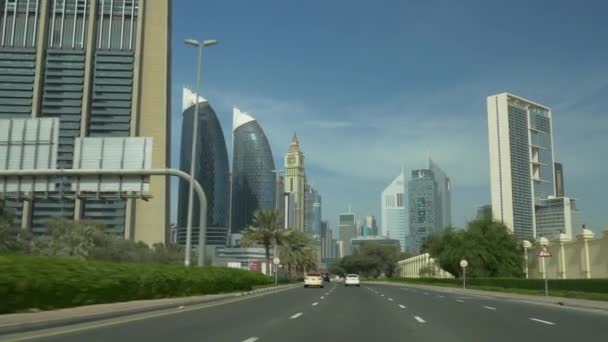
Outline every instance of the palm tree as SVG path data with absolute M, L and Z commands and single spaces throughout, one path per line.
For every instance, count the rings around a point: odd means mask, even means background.
M 287 230 L 284 237 L 284 242 L 280 252 L 280 255 L 282 263 L 287 266 L 290 276 L 293 269 L 294 271 L 302 270 L 304 271 L 308 268 L 314 268 L 316 265 L 316 252 L 312 246 L 312 240 L 311 236 L 303 232 L 292 230 Z
M 266 274 L 270 275 L 270 249 L 274 246 L 279 246 L 283 244 L 285 234 L 286 230 L 282 229 L 279 224 L 279 215 L 278 210 L 272 209 L 270 210 L 259 210 L 255 212 L 252 226 L 246 228 L 243 232 L 243 236 L 241 241 L 241 245 L 246 246 L 261 245 L 265 248 L 266 264 Z

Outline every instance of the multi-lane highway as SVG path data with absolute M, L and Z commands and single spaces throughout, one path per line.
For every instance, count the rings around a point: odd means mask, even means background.
M 522 302 L 485 296 L 459 294 L 433 289 L 375 284 L 364 284 L 359 288 L 346 288 L 335 282 L 322 289 L 305 289 L 300 287 L 269 294 L 189 307 L 177 307 L 173 309 L 29 333 L 11 337 L 12 341 L 28 340 L 81 342 L 162 341 L 261 341 L 289 342 L 304 341 L 572 341 L 605 341 L 608 324 L 608 312 Z

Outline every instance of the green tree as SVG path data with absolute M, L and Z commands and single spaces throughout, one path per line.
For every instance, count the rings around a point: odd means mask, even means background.
M 36 242 L 38 252 L 41 254 L 56 256 L 67 256 L 81 258 L 87 258 L 91 252 L 95 247 L 106 243 L 107 237 L 104 231 L 104 226 L 98 223 L 83 221 L 74 221 L 61 218 L 52 218 L 46 222 L 47 237 Z
M 286 265 L 289 273 L 291 275 L 293 271 L 298 271 L 314 267 L 316 264 L 316 253 L 312 247 L 312 239 L 310 235 L 302 232 L 289 229 L 287 230 L 283 230 L 283 235 L 281 241 L 282 242 L 279 251 L 279 256 L 283 265 Z M 311 258 L 315 262 L 311 266 Z
M 29 247 L 31 243 L 31 234 L 26 230 L 21 229 L 17 223 L 13 211 L 7 208 L 0 202 L 0 253 L 26 253 L 29 251 Z
M 279 214 L 277 210 L 271 209 L 273 210 L 259 210 L 255 212 L 254 217 L 253 225 L 247 228 L 243 232 L 243 236 L 241 241 L 241 245 L 246 246 L 262 245 L 265 250 L 267 274 L 270 274 L 270 251 L 273 246 L 282 244 L 285 230 L 280 227 L 279 222 Z
M 462 272 L 459 263 L 462 258 L 467 259 L 469 265 L 467 269 L 467 276 L 474 277 L 522 277 L 524 260 L 522 248 L 514 236 L 510 233 L 505 225 L 488 219 L 482 219 L 469 222 L 465 230 L 458 230 L 448 229 L 429 243 L 429 252 L 434 258 L 439 260 L 441 267 L 452 274 L 460 276 Z

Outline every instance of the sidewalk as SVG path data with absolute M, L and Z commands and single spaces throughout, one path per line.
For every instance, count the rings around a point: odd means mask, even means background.
M 186 297 L 157 299 L 92 305 L 29 313 L 17 313 L 0 315 L 0 336 L 3 335 L 73 324 L 118 317 L 165 309 L 178 308 L 182 306 L 190 306 L 199 304 L 264 293 L 286 290 L 300 285 L 290 284 L 263 288 L 251 291 Z
M 398 286 L 402 286 L 439 291 L 449 293 L 463 295 L 472 295 L 514 300 L 518 301 L 538 304 L 566 306 L 576 308 L 594 310 L 604 311 L 608 313 L 608 301 L 598 301 L 572 298 L 547 296 L 541 296 L 490 291 L 485 290 L 467 289 L 430 285 L 426 285 L 403 283 L 398 283 L 377 281 L 368 283 Z

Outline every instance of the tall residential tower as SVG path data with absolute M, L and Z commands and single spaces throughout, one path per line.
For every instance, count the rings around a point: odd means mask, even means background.
M 300 148 L 298 138 L 294 132 L 288 151 L 285 156 L 285 192 L 292 193 L 294 197 L 295 215 L 292 228 L 299 231 L 305 231 L 305 190 L 306 180 L 304 164 L 304 155 Z

